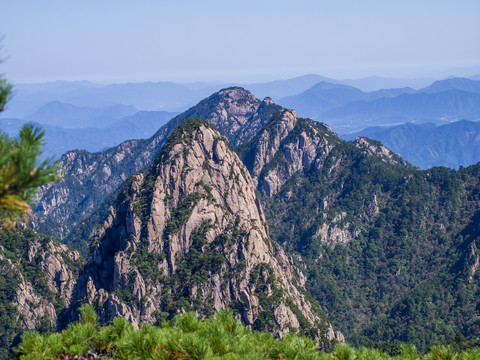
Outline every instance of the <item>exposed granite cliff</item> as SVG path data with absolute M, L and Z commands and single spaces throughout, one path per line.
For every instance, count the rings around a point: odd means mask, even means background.
M 76 294 L 77 299 L 99 304 L 103 319 L 108 320 L 115 316 L 125 316 L 133 323 L 161 321 L 179 311 L 193 310 L 202 316 L 207 316 L 215 310 L 232 307 L 245 323 L 259 329 L 270 329 L 282 334 L 291 329 L 300 329 L 325 340 L 329 329 L 329 324 L 319 308 L 302 289 L 306 280 L 276 243 L 270 240 L 262 208 L 255 194 L 255 186 L 248 171 L 223 137 L 206 123 L 198 120 L 188 120 L 174 131 L 148 173 L 133 176 L 118 198 L 116 207 L 110 209 L 110 214 L 96 236 L 93 252 L 88 261 L 87 270 L 82 276 Z
M 251 139 L 280 107 L 267 97 L 263 102 L 257 99 L 245 89 L 236 87 L 222 90 L 203 100 L 199 104 L 174 118 L 149 139 L 143 140 L 130 140 L 101 153 L 92 153 L 77 150 L 66 153 L 57 164 L 64 176 L 61 181 L 43 187 L 35 211 L 36 215 L 32 222 L 35 229 L 61 239 L 67 238 L 71 228 L 98 208 L 105 198 L 114 191 L 132 174 L 142 171 L 154 158 L 173 129 L 184 120 L 190 117 L 200 118 L 214 125 L 235 146 L 244 141 Z
M 305 119 L 299 118 L 293 110 L 284 110 L 275 114 L 265 127 L 250 141 L 241 146 L 239 151 L 244 162 L 251 172 L 258 187 L 269 196 L 276 194 L 287 180 L 295 173 L 309 167 L 315 161 L 317 166 L 321 166 L 321 162 L 329 153 L 335 144 L 340 141 L 328 126 Z
M 50 238 L 36 233 L 29 229 L 19 228 L 13 232 L 9 232 L 4 229 L 0 229 L 0 273 L 1 277 L 0 294 L 0 315 L 1 319 L 0 332 L 0 348 L 9 348 L 15 336 L 26 330 L 56 330 L 60 313 L 70 305 L 73 290 L 77 280 L 79 269 L 83 261 L 78 252 L 58 243 Z

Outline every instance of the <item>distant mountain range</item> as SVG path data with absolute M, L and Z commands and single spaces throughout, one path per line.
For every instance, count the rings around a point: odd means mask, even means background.
M 102 108 L 98 108 L 82 106 L 78 106 L 67 104 L 58 101 L 54 101 L 46 104 L 30 115 L 24 118 L 27 121 L 64 128 L 102 127 L 108 127 L 121 118 L 135 114 L 138 110 L 132 106 L 123 105 L 119 104 Z
M 345 139 L 352 140 L 358 136 L 362 136 L 381 141 L 387 147 L 400 155 L 406 160 L 424 169 L 436 166 L 444 166 L 457 169 L 461 166 L 467 166 L 475 163 L 480 160 L 480 122 L 475 122 L 463 120 L 440 126 L 431 123 L 423 124 L 415 124 L 409 123 L 391 127 L 371 127 L 350 135 L 344 136 Z
M 242 85 L 242 87 L 248 90 L 258 98 L 270 97 L 275 100 L 285 97 L 298 94 L 314 86 L 318 83 L 323 82 L 342 84 L 341 81 L 325 77 L 318 75 L 311 74 L 284 80 L 279 80 L 263 83 L 258 83 L 246 85 Z
M 177 113 L 178 109 L 184 110 L 207 95 L 225 86 L 224 84 L 195 83 L 177 84 L 168 82 L 101 85 L 88 82 L 58 82 L 40 84 L 18 85 L 16 95 L 2 115 L 9 119 L 0 119 L 0 131 L 6 131 L 11 135 L 15 134 L 19 125 L 27 121 L 40 124 L 47 130 L 47 141 L 46 152 L 57 157 L 69 150 L 80 149 L 99 151 L 133 138 L 148 138 L 163 124 Z M 480 81 L 475 78 L 450 78 L 432 82 L 428 79 L 406 80 L 372 77 L 356 80 L 337 80 L 312 74 L 290 79 L 251 84 L 243 86 L 259 98 L 270 97 L 283 106 L 294 110 L 300 115 L 328 124 L 335 131 L 341 134 L 357 133 L 363 129 L 374 126 L 395 126 L 407 123 L 417 124 L 430 123 L 441 125 L 462 120 L 474 121 L 480 118 Z M 459 148 L 438 142 L 435 147 L 435 155 L 430 155 L 431 148 L 422 148 L 412 158 L 399 147 L 391 147 L 420 167 L 442 164 L 455 167 L 471 164 L 478 160 L 473 153 L 459 156 L 448 152 Z M 428 80 L 429 85 L 420 89 L 409 87 L 427 84 Z M 399 87 L 377 89 L 382 85 Z
M 70 83 L 61 81 L 52 83 L 29 85 L 17 85 L 15 95 L 9 103 L 4 116 L 19 118 L 24 118 L 30 115 L 46 104 L 55 101 L 82 107 L 104 108 L 120 104 L 136 108 L 140 110 L 157 111 L 169 111 L 173 112 L 186 109 L 214 91 L 224 86 L 219 84 L 179 84 L 168 82 L 154 82 L 101 85 L 85 82 L 76 82 Z
M 400 88 L 384 89 L 366 93 L 357 88 L 351 86 L 323 81 L 316 84 L 311 88 L 298 95 L 283 98 L 279 100 L 280 105 L 294 109 L 303 116 L 313 118 L 317 118 L 321 114 L 333 109 L 339 108 L 347 104 L 358 101 L 372 101 L 383 98 L 392 98 L 402 94 L 416 92 L 411 87 Z
M 328 124 L 335 130 L 341 133 L 356 132 L 369 126 L 390 125 L 396 125 L 409 122 L 418 123 L 433 122 L 439 124 L 465 119 L 470 120 L 480 119 L 480 81 L 463 78 L 453 78 L 434 82 L 430 86 L 417 90 L 408 87 L 367 92 L 346 85 L 322 82 L 297 95 L 283 98 L 279 100 L 279 104 L 296 110 L 302 116 L 309 117 Z
M 18 128 L 27 122 L 32 123 L 42 128 L 46 131 L 45 140 L 45 144 L 43 148 L 45 155 L 58 159 L 62 155 L 67 152 L 75 149 L 96 152 L 115 146 L 128 139 L 141 139 L 150 137 L 160 127 L 176 115 L 175 113 L 160 111 L 141 111 L 131 115 L 123 117 L 109 124 L 108 122 L 100 127 L 94 127 L 95 123 L 88 127 L 79 126 L 74 128 L 73 123 L 68 127 L 64 127 L 51 125 L 18 119 L 0 118 L 0 130 L 7 133 L 10 137 L 18 135 Z
M 14 118 L 24 118 L 30 115 L 49 102 L 56 101 L 74 105 L 101 108 L 121 104 L 135 107 L 140 110 L 158 110 L 175 112 L 185 110 L 213 92 L 225 87 L 236 85 L 244 87 L 260 98 L 268 96 L 277 101 L 281 98 L 300 94 L 321 81 L 352 86 L 366 92 L 370 92 L 384 89 L 409 87 L 419 89 L 431 83 L 436 79 L 401 79 L 378 77 L 370 77 L 353 80 L 339 80 L 312 74 L 292 78 L 261 83 L 245 84 L 207 83 L 203 82 L 187 83 L 158 82 L 128 83 L 104 85 L 83 81 L 70 82 L 62 81 L 34 84 L 17 84 L 14 98 L 9 102 L 8 107 L 4 116 Z M 474 76 L 470 80 L 480 80 Z

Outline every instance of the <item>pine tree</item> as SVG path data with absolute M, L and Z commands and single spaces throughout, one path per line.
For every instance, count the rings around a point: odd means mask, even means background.
M 49 159 L 38 161 L 42 147 L 45 131 L 26 123 L 21 129 L 17 138 L 12 138 L 5 134 L 0 133 L 0 223 L 7 227 L 11 227 L 14 221 L 25 217 L 27 213 L 31 211 L 29 203 L 34 199 L 37 189 L 41 186 L 56 180 L 58 178 L 56 166 L 49 165 Z
M 8 101 L 11 97 L 13 93 L 13 85 L 7 82 L 4 78 L 0 77 L 0 112 L 2 112 L 5 108 L 5 106 Z

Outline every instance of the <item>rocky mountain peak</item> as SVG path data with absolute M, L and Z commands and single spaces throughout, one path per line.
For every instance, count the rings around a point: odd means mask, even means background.
M 104 319 L 122 315 L 136 323 L 162 321 L 178 311 L 192 310 L 204 317 L 219 309 L 232 307 L 245 323 L 255 328 L 273 330 L 281 334 L 291 328 L 313 331 L 326 341 L 329 325 L 316 304 L 307 299 L 301 289 L 306 280 L 278 245 L 270 240 L 262 208 L 255 194 L 255 186 L 250 174 L 219 132 L 203 121 L 190 119 L 185 121 L 172 133 L 148 174 L 133 177 L 122 191 L 115 207 L 94 240 L 95 245 L 85 273 L 78 288 L 77 299 L 99 304 Z
M 247 90 L 240 87 L 232 87 L 221 90 L 202 101 L 193 108 L 182 114 L 182 119 L 191 118 L 199 118 L 207 121 L 211 124 L 235 146 L 252 137 L 261 127 L 269 116 L 265 114 L 266 110 L 271 114 L 279 107 L 270 102 L 263 102 L 258 99 Z
M 83 240 L 78 239 L 77 235 L 69 236 L 71 228 L 97 209 L 108 194 L 117 189 L 131 174 L 141 171 L 151 162 L 175 127 L 188 118 L 200 118 L 212 124 L 235 146 L 252 138 L 281 107 L 268 100 L 260 101 L 248 91 L 238 86 L 221 90 L 200 102 L 200 103 L 174 118 L 149 139 L 127 141 L 102 153 L 93 154 L 86 151 L 72 151 L 63 156 L 58 165 L 64 175 L 62 180 L 43 189 L 36 210 L 36 217 L 33 223 L 36 229 L 51 235 L 66 238 L 67 243 L 79 245 Z M 51 216 L 55 216 L 56 225 L 52 226 Z M 84 243 L 78 247 L 85 247 Z
M 269 97 L 265 97 L 262 102 L 263 103 L 269 105 L 273 105 L 274 103 L 274 101 Z
M 353 145 L 359 149 L 363 150 L 366 154 L 376 156 L 385 162 L 394 165 L 400 166 L 409 169 L 416 169 L 415 166 L 402 159 L 399 155 L 385 147 L 381 142 L 364 137 L 358 137 L 353 141 Z
M 1 276 L 0 303 L 2 321 L 0 341 L 0 351 L 5 347 L 10 347 L 15 343 L 15 339 L 21 331 L 40 329 L 44 331 L 56 330 L 59 319 L 63 310 L 71 304 L 71 300 L 79 269 L 83 265 L 83 260 L 78 252 L 43 235 L 36 233 L 25 226 L 18 225 L 14 231 L 8 231 L 4 228 L 0 228 L 0 272 Z M 10 327 L 9 331 L 4 330 Z

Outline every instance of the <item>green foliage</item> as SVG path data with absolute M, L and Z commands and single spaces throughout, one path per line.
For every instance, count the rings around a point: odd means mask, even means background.
M 371 348 L 352 348 L 347 345 L 339 345 L 329 354 L 321 352 L 313 340 L 288 332 L 282 339 L 276 338 L 270 333 L 249 330 L 235 318 L 231 310 L 218 311 L 206 320 L 200 321 L 191 313 L 180 314 L 175 317 L 174 326 L 157 327 L 143 323 L 137 331 L 123 318 L 115 318 L 110 325 L 100 326 L 91 318 L 93 308 L 82 307 L 82 321 L 72 324 L 60 334 L 46 334 L 42 335 L 32 331 L 25 332 L 22 337 L 22 341 L 15 350 L 17 358 L 27 360 L 34 359 L 59 358 L 61 354 L 80 355 L 92 352 L 104 357 L 120 359 L 259 359 L 324 360 L 361 360 L 380 359 L 413 360 L 421 358 L 413 346 L 402 346 L 399 353 L 392 357 L 380 350 Z M 473 348 L 463 352 L 458 352 L 447 346 L 436 346 L 422 359 L 457 359 L 461 360 L 478 359 L 479 349 Z
M 329 139 L 330 150 L 320 154 L 312 166 L 296 173 L 285 183 L 280 192 L 271 197 L 260 192 L 271 236 L 288 250 L 302 256 L 300 264 L 308 274 L 307 288 L 327 311 L 334 326 L 342 331 L 350 341 L 357 345 L 373 340 L 378 342 L 397 341 L 413 343 L 423 351 L 431 344 L 447 341 L 459 330 L 469 338 L 477 336 L 480 330 L 480 290 L 475 279 L 469 280 L 471 264 L 467 261 L 473 243 L 479 243 L 478 216 L 480 209 L 480 164 L 458 171 L 436 167 L 426 172 L 389 164 L 339 139 Z M 295 143 L 299 138 L 294 133 L 309 121 L 302 123 L 283 141 L 277 154 L 263 170 L 259 178 L 259 187 L 269 168 L 286 169 L 289 142 Z M 331 232 L 335 228 L 351 235 L 346 243 L 323 241 L 321 234 L 326 231 Z M 242 158 L 251 168 L 256 139 L 240 149 Z
M 0 133 L 0 221 L 5 225 L 11 228 L 14 221 L 20 218 L 26 213 L 32 211 L 28 203 L 33 200 L 37 190 L 42 185 L 47 184 L 58 179 L 56 166 L 50 166 L 48 159 L 41 161 L 38 159 L 41 154 L 41 148 L 45 131 L 26 123 L 20 130 L 18 138 L 10 138 L 7 134 Z
M 7 80 L 0 76 L 0 112 L 3 112 L 5 108 L 6 103 L 8 102 L 13 95 L 13 86 L 12 84 L 7 82 Z

